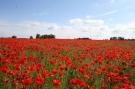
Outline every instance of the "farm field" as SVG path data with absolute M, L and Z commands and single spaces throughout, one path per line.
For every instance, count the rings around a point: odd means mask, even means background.
M 0 89 L 135 89 L 135 41 L 120 41 L 100 40 L 86 40 L 52 39 L 22 39 L 0 38 Z

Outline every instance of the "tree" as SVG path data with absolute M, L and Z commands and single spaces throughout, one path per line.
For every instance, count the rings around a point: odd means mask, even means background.
M 49 34 L 46 34 L 42 35 L 38 38 L 46 39 L 50 39 L 55 38 L 55 35 L 51 34 L 47 35 Z
M 124 37 L 118 37 L 118 40 L 124 40 Z
M 117 37 L 111 37 L 110 40 L 117 40 Z
M 75 39 L 82 40 L 93 40 L 88 37 L 84 37 L 82 38 L 77 38 Z
M 39 38 L 40 38 L 40 34 L 36 34 L 36 39 Z
M 30 36 L 30 39 L 33 39 L 33 36 Z
M 12 38 L 17 38 L 17 36 L 13 35 Z
M 46 34 L 42 35 L 38 34 L 36 36 L 36 40 L 37 38 L 44 39 L 50 39 L 55 38 L 55 35 L 51 34 Z
M 110 40 L 125 40 L 124 37 L 110 37 Z

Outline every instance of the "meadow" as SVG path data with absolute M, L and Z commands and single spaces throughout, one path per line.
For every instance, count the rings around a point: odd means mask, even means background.
M 14 39 L 8 38 L 0 38 L 0 89 L 135 89 L 135 41 L 131 41 L 97 40 L 89 40 L 55 39 L 24 39 L 18 38 Z

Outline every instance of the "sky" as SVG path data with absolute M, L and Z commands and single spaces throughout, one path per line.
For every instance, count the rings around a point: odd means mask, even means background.
M 113 36 L 120 36 L 126 38 L 135 38 L 135 0 L 0 0 L 0 37 L 12 37 L 10 36 L 15 35 L 18 37 L 30 37 L 31 35 L 35 37 L 37 33 L 42 35 L 43 34 L 52 34 L 56 35 L 56 38 L 69 38 L 88 37 L 94 39 L 108 39 Z

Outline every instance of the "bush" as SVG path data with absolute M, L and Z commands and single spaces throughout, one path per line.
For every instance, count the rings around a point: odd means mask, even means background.
M 18 37 L 14 35 L 10 38 L 16 38 Z
M 111 37 L 110 40 L 125 40 L 124 37 Z
M 42 35 L 38 34 L 37 33 L 36 38 L 45 39 L 50 39 L 55 38 L 55 35 L 51 34 L 47 35 L 49 34 L 46 34 Z
M 33 39 L 33 36 L 30 36 L 30 39 Z
M 40 34 L 36 34 L 36 39 L 39 38 L 40 38 Z

